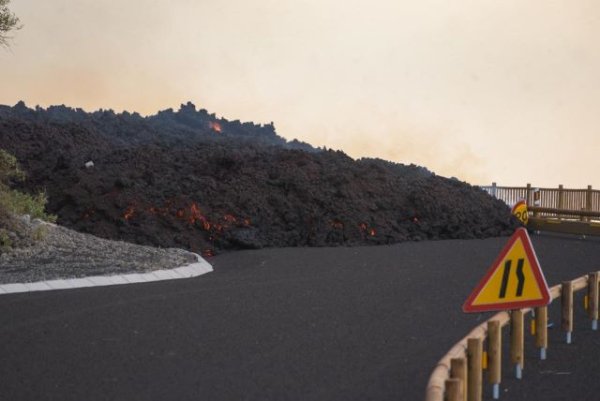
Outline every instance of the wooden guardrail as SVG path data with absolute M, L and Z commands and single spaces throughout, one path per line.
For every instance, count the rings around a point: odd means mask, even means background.
M 561 185 L 557 188 L 535 188 L 528 184 L 524 187 L 501 187 L 494 183 L 490 186 L 480 186 L 480 188 L 511 206 L 521 200 L 525 200 L 530 214 L 528 226 L 531 230 L 550 231 L 586 235 L 600 235 L 600 191 L 592 189 L 591 185 L 584 189 L 567 189 Z
M 482 344 L 487 338 L 487 358 L 483 358 L 488 364 L 488 378 L 493 387 L 494 399 L 498 399 L 501 376 L 502 341 L 501 328 L 511 323 L 510 358 L 515 367 L 515 374 L 519 379 L 524 365 L 524 314 L 535 312 L 535 325 L 536 345 L 540 350 L 540 359 L 545 359 L 548 343 L 547 332 L 548 312 L 546 307 L 535 308 L 533 312 L 530 308 L 500 312 L 475 328 L 466 336 L 457 343 L 442 357 L 433 370 L 426 388 L 425 401 L 482 401 Z M 565 333 L 566 342 L 570 344 L 573 328 L 573 293 L 587 288 L 586 304 L 589 317 L 592 321 L 592 329 L 597 331 L 598 323 L 600 272 L 594 272 L 550 288 L 551 300 L 561 298 L 561 328 Z
M 480 186 L 480 188 L 511 206 L 520 200 L 524 199 L 529 209 L 535 206 L 543 208 L 566 210 L 574 211 L 578 213 L 582 211 L 595 212 L 600 212 L 600 190 L 594 190 L 590 184 L 584 189 L 571 189 L 565 188 L 561 185 L 556 188 L 537 188 L 528 183 L 525 187 L 519 187 L 497 186 L 495 182 L 490 186 Z M 556 215 L 558 213 L 552 212 L 544 212 L 544 214 Z

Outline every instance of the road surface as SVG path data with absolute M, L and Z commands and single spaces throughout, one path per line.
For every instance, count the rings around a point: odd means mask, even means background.
M 0 400 L 197 400 L 297 400 L 301 401 L 368 400 L 422 400 L 428 376 L 437 360 L 461 337 L 489 314 L 463 314 L 460 306 L 497 255 L 507 238 L 409 243 L 380 247 L 275 249 L 233 252 L 210 259 L 216 271 L 195 279 L 122 286 L 43 292 L 0 296 Z M 585 326 L 574 334 L 576 343 L 569 348 L 561 345 L 562 334 L 556 329 L 550 332 L 549 360 L 539 366 L 549 372 L 534 374 L 535 350 L 528 350 L 523 382 L 508 379 L 502 384 L 503 399 L 536 399 L 536 391 L 545 391 L 545 399 L 566 399 L 550 385 L 563 386 L 565 391 L 583 391 L 580 384 L 572 384 L 577 372 L 597 378 L 600 370 L 595 364 L 596 357 L 578 357 L 586 347 L 597 354 L 599 345 L 591 333 Z M 600 240 L 541 235 L 532 237 L 539 259 L 550 285 L 600 268 Z M 563 370 L 564 358 L 581 361 L 579 369 L 574 362 Z M 587 385 L 597 393 L 600 387 L 596 379 Z

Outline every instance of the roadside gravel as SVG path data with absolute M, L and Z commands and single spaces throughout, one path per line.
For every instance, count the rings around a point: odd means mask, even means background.
M 195 254 L 181 249 L 169 248 L 156 248 L 103 239 L 87 234 L 79 233 L 61 226 L 34 220 L 30 223 L 33 229 L 40 226 L 43 238 L 30 247 L 16 249 L 0 255 L 0 284 L 33 282 L 56 279 L 77 278 L 92 276 L 147 272 L 155 270 L 174 268 L 197 262 Z

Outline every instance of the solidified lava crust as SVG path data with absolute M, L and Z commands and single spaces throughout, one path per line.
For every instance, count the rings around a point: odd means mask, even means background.
M 17 185 L 28 191 L 46 190 L 49 199 L 48 211 L 58 215 L 58 224 L 100 237 L 162 247 L 180 247 L 209 255 L 221 249 L 276 247 L 387 244 L 405 241 L 483 238 L 510 234 L 518 224 L 504 203 L 465 183 L 437 176 L 424 168 L 393 163 L 377 159 L 354 160 L 340 151 L 317 149 L 298 141 L 289 142 L 277 135 L 272 124 L 259 125 L 217 118 L 189 103 L 176 112 L 169 109 L 150 117 L 109 111 L 86 112 L 61 106 L 31 109 L 20 103 L 13 107 L 0 106 L 0 146 L 16 156 L 27 173 L 28 180 Z M 91 160 L 94 167 L 84 166 Z

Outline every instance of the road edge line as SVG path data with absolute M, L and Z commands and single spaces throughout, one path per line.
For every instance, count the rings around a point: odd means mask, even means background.
M 197 277 L 213 271 L 213 267 L 204 259 L 199 255 L 194 253 L 197 259 L 197 262 L 171 269 L 163 269 L 150 271 L 143 273 L 139 273 L 131 272 L 122 274 L 99 276 L 92 276 L 68 279 L 66 278 L 33 282 L 0 284 L 0 296 L 5 295 L 18 293 L 69 289 L 142 283 Z

